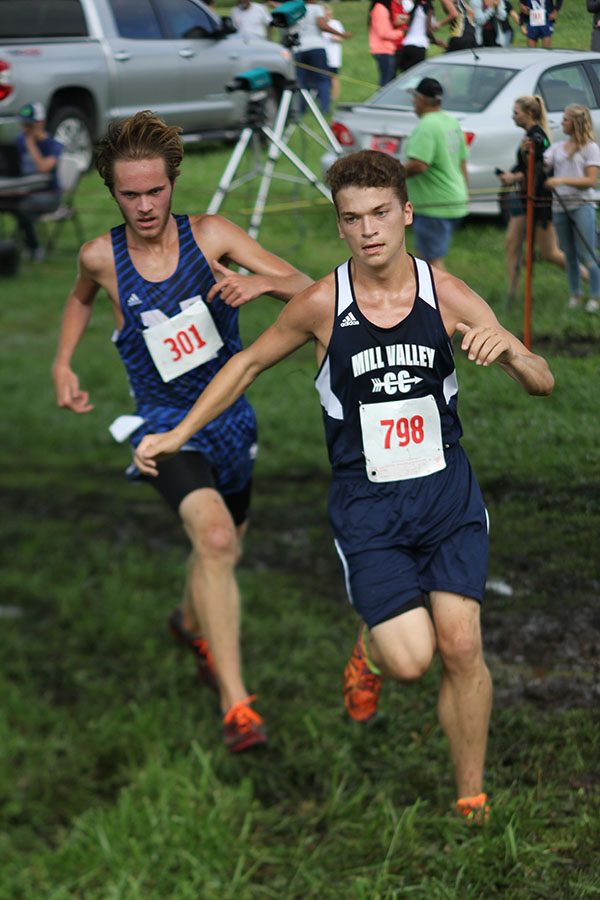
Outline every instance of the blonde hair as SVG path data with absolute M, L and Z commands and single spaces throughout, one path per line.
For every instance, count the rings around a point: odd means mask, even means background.
M 582 105 L 574 104 L 566 107 L 564 113 L 568 113 L 573 123 L 573 134 L 570 136 L 575 146 L 574 152 L 580 150 L 590 142 L 595 142 L 596 138 L 594 131 L 589 109 Z
M 525 95 L 516 99 L 514 103 L 518 104 L 522 111 L 532 118 L 536 124 L 540 126 L 545 133 L 550 143 L 552 142 L 552 134 L 548 123 L 546 107 L 541 96 L 537 95 Z
M 117 160 L 136 161 L 160 158 L 164 159 L 167 176 L 172 185 L 179 174 L 179 169 L 183 156 L 183 145 L 180 135 L 182 129 L 178 126 L 169 126 L 148 109 L 137 113 L 127 119 L 111 123 L 105 136 L 97 145 L 96 167 L 105 184 L 113 194 L 114 188 L 114 165 Z

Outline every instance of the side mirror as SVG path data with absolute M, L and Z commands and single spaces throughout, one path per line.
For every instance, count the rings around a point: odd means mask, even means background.
M 221 16 L 222 27 L 222 31 L 223 35 L 228 35 L 237 33 L 237 29 L 234 24 L 232 18 L 229 16 Z

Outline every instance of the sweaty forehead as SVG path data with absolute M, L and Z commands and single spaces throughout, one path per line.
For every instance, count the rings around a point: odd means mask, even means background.
M 114 164 L 114 177 L 115 187 L 119 190 L 136 191 L 145 191 L 161 185 L 167 177 L 165 162 L 161 157 L 143 160 L 116 160 Z
M 336 196 L 336 206 L 339 215 L 352 213 L 364 214 L 385 204 L 399 202 L 393 189 L 389 187 L 369 187 L 349 186 L 339 190 Z

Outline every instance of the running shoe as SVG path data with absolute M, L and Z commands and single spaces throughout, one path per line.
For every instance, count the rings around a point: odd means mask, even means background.
M 267 738 L 264 730 L 262 717 L 256 711 L 251 708 L 251 704 L 257 697 L 252 695 L 232 706 L 225 715 L 223 721 L 223 736 L 226 747 L 232 753 L 238 753 L 267 744 Z
M 206 639 L 195 635 L 186 629 L 183 624 L 183 610 L 178 606 L 168 618 L 168 625 L 175 639 L 192 650 L 196 660 L 198 675 L 201 682 L 212 690 L 218 693 L 218 681 L 213 659 Z
M 459 799 L 456 803 L 456 810 L 458 814 L 468 821 L 469 824 L 477 825 L 481 826 L 488 822 L 490 814 L 490 807 L 487 803 L 487 793 L 481 793 L 478 795 Z
M 350 717 L 356 721 L 366 723 L 377 713 L 378 701 L 383 682 L 383 676 L 374 674 L 368 666 L 364 648 L 363 636 L 366 629 L 362 624 L 352 654 L 345 667 L 343 675 L 343 693 L 345 706 Z

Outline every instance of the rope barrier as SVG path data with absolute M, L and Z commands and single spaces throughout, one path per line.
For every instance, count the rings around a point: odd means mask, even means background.
M 380 85 L 356 79 L 350 76 L 342 75 L 338 73 L 337 76 L 340 81 L 346 81 L 346 82 L 367 87 L 374 91 L 378 89 Z M 294 63 L 297 68 L 300 68 L 326 76 L 331 79 L 334 77 L 334 73 L 328 70 L 323 70 L 317 67 L 311 66 L 307 64 L 299 62 L 294 59 Z
M 264 214 L 274 213 L 296 209 L 330 205 L 330 201 L 323 198 L 316 198 L 312 200 L 299 200 L 293 204 L 286 202 L 275 203 L 265 207 Z M 475 189 L 469 192 L 466 203 L 470 206 L 496 199 L 502 194 L 507 194 L 511 191 L 502 190 L 493 187 L 487 188 Z M 464 206 L 463 201 L 441 203 L 435 202 L 420 205 L 420 210 L 435 208 L 451 209 Z M 551 201 L 533 196 L 532 199 L 534 207 L 538 209 L 547 208 L 551 205 Z M 584 201 L 592 206 L 596 206 L 596 201 L 592 200 Z M 250 210 L 239 210 L 243 214 L 247 214 Z M 527 198 L 520 194 L 525 203 Z M 525 215 L 525 209 L 522 214 Z

